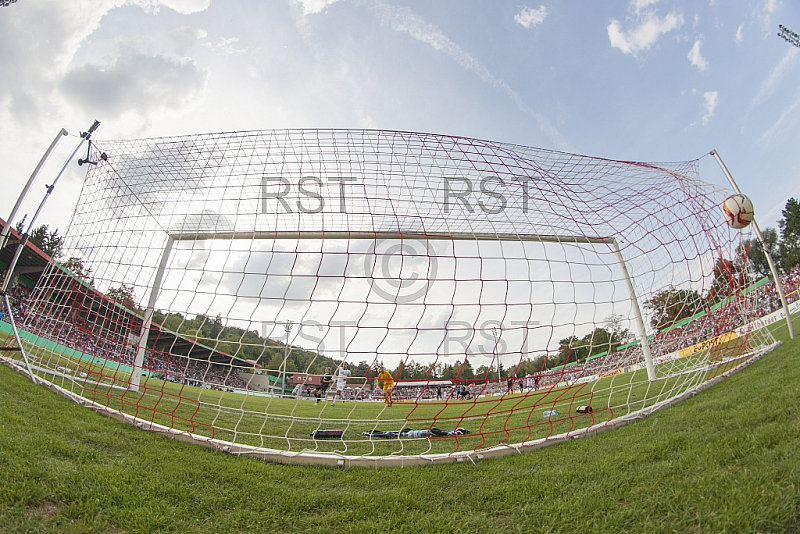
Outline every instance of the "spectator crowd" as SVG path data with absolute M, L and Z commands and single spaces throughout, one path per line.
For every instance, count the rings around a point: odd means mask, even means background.
M 85 315 L 70 306 L 37 303 L 30 289 L 19 284 L 7 291 L 11 311 L 19 328 L 96 358 L 133 366 L 138 346 L 129 339 L 128 328 L 117 328 L 103 320 L 87 321 Z M 517 390 L 523 392 L 564 383 L 573 383 L 585 377 L 612 374 L 640 363 L 644 360 L 641 345 L 635 344 L 613 352 L 554 370 L 544 370 L 535 376 L 514 377 L 500 381 L 465 381 L 447 386 L 415 384 L 406 388 L 398 381 L 394 396 L 396 400 L 431 401 L 502 394 Z M 774 281 L 769 281 L 757 289 L 681 325 L 660 333 L 649 341 L 654 360 L 730 331 L 780 308 L 781 304 Z M 247 389 L 247 384 L 239 375 L 235 366 L 212 362 L 208 356 L 204 359 L 148 348 L 144 353 L 143 369 L 168 381 L 217 389 Z M 344 400 L 383 400 L 381 388 L 367 386 L 370 380 L 362 378 L 363 386 L 345 388 Z M 800 265 L 781 276 L 781 284 L 789 303 L 797 302 L 800 284 Z M 1 320 L 7 320 L 7 311 L 3 305 Z M 300 389 L 296 395 L 312 394 Z

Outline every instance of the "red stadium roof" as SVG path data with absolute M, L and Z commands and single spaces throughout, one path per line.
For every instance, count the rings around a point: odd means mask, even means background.
M 25 275 L 34 282 L 38 279 L 51 260 L 50 256 L 48 255 L 28 240 L 21 254 L 16 267 L 15 272 L 21 275 Z M 8 268 L 17 250 L 17 246 L 21 240 L 21 236 L 12 226 L 9 230 L 9 238 L 7 244 L 0 252 L 0 263 L 4 271 Z M 0 219 L 0 227 L 5 228 L 6 224 L 6 220 Z
M 167 350 L 172 353 L 189 355 L 196 359 L 206 359 L 214 363 L 229 363 L 235 359 L 245 366 L 255 367 L 260 365 L 250 360 L 245 360 L 219 351 L 164 328 L 153 321 L 150 327 L 149 335 L 150 345 L 157 350 Z M 27 241 L 15 268 L 15 274 L 27 276 L 34 286 L 53 259 L 31 242 Z M 141 329 L 142 315 L 123 306 L 83 281 L 75 277 L 67 270 L 62 267 L 62 271 L 81 285 L 81 291 L 91 295 L 91 311 L 98 313 L 107 313 L 114 307 L 130 319 L 131 324 L 138 324 Z M 0 252 L 0 265 L 5 271 L 9 266 L 23 237 L 11 226 L 7 245 Z M 0 227 L 5 228 L 6 222 L 0 218 Z

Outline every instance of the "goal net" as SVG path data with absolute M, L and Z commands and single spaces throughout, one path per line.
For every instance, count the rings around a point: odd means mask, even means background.
M 654 164 L 610 160 L 474 139 L 407 132 L 356 130 L 274 130 L 115 141 L 93 139 L 85 183 L 64 239 L 64 250 L 30 290 L 14 294 L 14 315 L 32 371 L 62 393 L 139 426 L 239 454 L 250 454 L 284 462 L 313 462 L 337 465 L 399 465 L 472 460 L 524 450 L 633 420 L 700 390 L 765 353 L 776 342 L 758 318 L 769 311 L 768 284 L 751 273 L 743 244 L 752 234 L 727 227 L 719 207 L 729 191 L 698 179 L 699 161 Z

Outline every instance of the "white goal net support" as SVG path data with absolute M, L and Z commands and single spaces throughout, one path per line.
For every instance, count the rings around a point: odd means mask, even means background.
M 116 141 L 93 140 L 85 183 L 65 237 L 64 249 L 31 289 L 11 292 L 13 312 L 33 374 L 68 396 L 138 426 L 234 453 L 261 456 L 275 461 L 374 466 L 464 461 L 517 452 L 624 423 L 699 391 L 768 351 L 776 342 L 758 318 L 771 310 L 770 283 L 752 276 L 743 244 L 752 234 L 727 227 L 719 206 L 730 192 L 698 179 L 698 161 L 662 164 L 617 161 L 466 138 L 406 132 L 358 130 L 273 130 Z

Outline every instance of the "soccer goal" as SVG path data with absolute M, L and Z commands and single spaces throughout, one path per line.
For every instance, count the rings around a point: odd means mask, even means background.
M 137 426 L 231 452 L 283 462 L 384 466 L 471 461 L 523 451 L 622 424 L 696 393 L 766 353 L 776 344 L 761 317 L 771 312 L 770 283 L 753 276 L 743 243 L 752 237 L 750 228 L 736 230 L 726 225 L 720 206 L 730 191 L 699 179 L 699 161 L 656 164 L 610 160 L 461 137 L 377 130 L 270 130 L 117 141 L 93 140 L 85 183 L 65 237 L 64 250 L 30 290 L 17 293 L 14 316 L 32 373 L 65 395 Z

